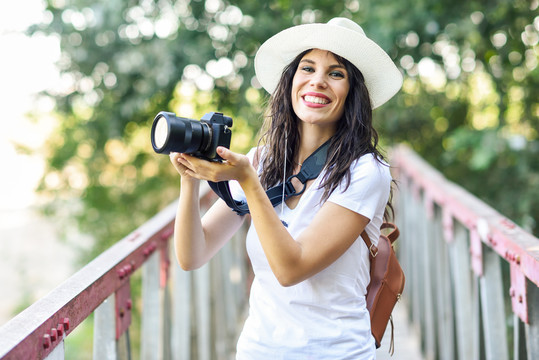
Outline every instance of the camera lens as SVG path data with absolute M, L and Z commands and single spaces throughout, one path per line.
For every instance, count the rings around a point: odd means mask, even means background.
M 155 118 L 152 126 L 151 135 L 152 146 L 155 152 L 167 154 L 171 152 L 177 152 L 190 154 L 201 151 L 205 151 L 211 143 L 211 129 L 206 123 L 191 119 L 177 117 L 174 113 L 160 112 Z
M 165 145 L 168 138 L 169 133 L 168 124 L 166 120 L 163 116 L 160 116 L 156 121 L 155 131 L 154 134 L 155 146 L 159 149 L 163 148 L 164 144 Z

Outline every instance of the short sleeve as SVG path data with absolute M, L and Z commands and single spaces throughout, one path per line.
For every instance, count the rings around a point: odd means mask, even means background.
M 347 189 L 345 179 L 341 184 L 330 196 L 328 200 L 362 215 L 371 220 L 375 218 L 381 219 L 383 215 L 389 197 L 392 180 L 388 164 L 378 162 L 371 154 L 363 156 L 352 164 L 351 169 L 351 180 Z

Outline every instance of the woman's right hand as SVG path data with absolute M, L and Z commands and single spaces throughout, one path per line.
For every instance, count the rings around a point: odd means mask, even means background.
M 171 161 L 174 167 L 181 176 L 183 182 L 184 180 L 189 181 L 196 182 L 199 180 L 187 174 L 186 169 L 187 171 L 187 167 L 186 167 L 180 162 L 180 158 L 181 154 L 176 152 L 171 152 L 169 155 Z

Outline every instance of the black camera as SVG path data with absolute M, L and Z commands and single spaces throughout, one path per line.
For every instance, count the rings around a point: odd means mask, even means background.
M 153 122 L 151 132 L 151 138 L 152 146 L 155 152 L 165 154 L 172 152 L 186 153 L 204 159 L 211 161 L 219 161 L 223 159 L 215 151 L 218 146 L 230 147 L 231 137 L 232 118 L 225 116 L 221 113 L 215 112 L 206 113 L 199 121 L 187 118 L 178 117 L 173 113 L 161 111 L 157 114 Z

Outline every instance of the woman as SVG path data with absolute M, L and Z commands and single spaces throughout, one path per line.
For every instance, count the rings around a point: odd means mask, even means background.
M 225 162 L 213 163 L 183 154 L 171 154 L 171 161 L 181 175 L 181 190 L 174 237 L 177 258 L 183 269 L 190 270 L 202 266 L 224 245 L 244 222 L 220 200 L 201 219 L 198 204 L 199 180 L 222 181 L 235 179 L 234 196 L 248 201 L 252 224 L 247 236 L 247 249 L 255 275 L 250 298 L 250 311 L 238 343 L 237 359 L 371 359 L 375 357 L 375 344 L 370 332 L 370 321 L 365 302 L 366 288 L 369 282 L 369 253 L 360 235 L 365 230 L 373 243 L 377 243 L 391 185 L 389 169 L 377 148 L 377 135 L 372 126 L 372 110 L 391 98 L 402 85 L 402 76 L 385 52 L 365 35 L 361 27 L 348 19 L 336 18 L 325 24 L 313 24 L 296 26 L 278 33 L 261 46 L 255 59 L 255 68 L 258 80 L 271 95 L 263 145 L 244 156 L 221 147 L 217 151 Z M 265 190 L 298 173 L 304 160 L 326 141 L 330 143 L 324 169 L 318 178 L 306 182 L 306 191 L 273 208 Z M 294 184 L 299 193 L 302 184 Z

